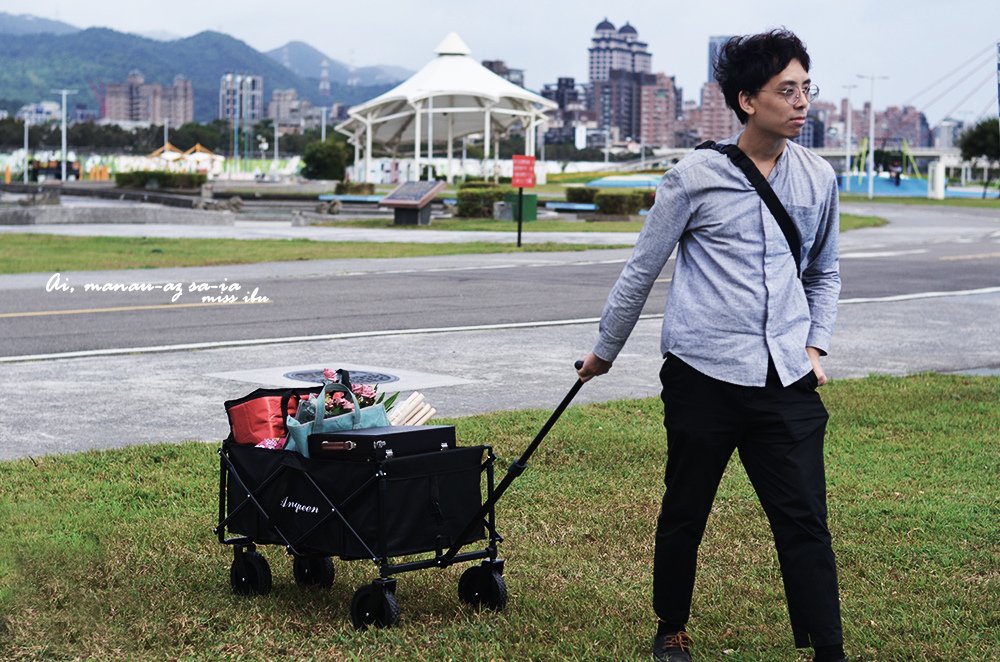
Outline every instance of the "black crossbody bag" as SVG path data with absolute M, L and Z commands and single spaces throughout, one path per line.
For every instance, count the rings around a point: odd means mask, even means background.
M 713 141 L 707 141 L 699 145 L 695 149 L 712 149 L 727 156 L 745 175 L 764 202 L 776 220 L 785 238 L 793 257 L 795 263 L 797 276 L 801 280 L 801 239 L 799 233 L 787 211 L 765 178 L 750 158 L 736 144 L 720 144 Z

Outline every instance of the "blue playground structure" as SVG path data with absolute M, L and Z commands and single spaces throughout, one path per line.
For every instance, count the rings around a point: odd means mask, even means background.
M 873 195 L 880 197 L 919 197 L 926 198 L 928 193 L 928 180 L 924 178 L 908 177 L 902 177 L 898 187 L 890 177 L 876 175 L 873 179 Z M 867 174 L 856 174 L 849 177 L 850 186 L 849 193 L 866 196 L 868 192 Z M 946 186 L 945 196 L 951 198 L 980 198 L 983 192 L 972 190 L 954 190 Z M 845 179 L 843 175 L 838 175 L 839 190 L 845 193 Z

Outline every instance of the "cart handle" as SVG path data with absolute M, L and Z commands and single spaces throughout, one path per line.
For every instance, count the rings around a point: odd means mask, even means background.
M 454 557 L 465 543 L 466 539 L 489 512 L 514 480 L 525 471 L 529 459 L 576 395 L 584 383 L 579 377 L 575 383 L 521 456 L 510 465 L 505 476 L 487 500 L 478 511 L 450 549 L 440 558 L 439 563 L 446 566 Z M 583 361 L 578 360 L 575 364 L 577 371 L 582 367 Z

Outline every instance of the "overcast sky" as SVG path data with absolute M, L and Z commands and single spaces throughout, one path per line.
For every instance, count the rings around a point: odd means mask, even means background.
M 889 76 L 875 84 L 876 107 L 912 103 L 926 112 L 933 127 L 946 113 L 967 121 L 997 113 L 997 43 L 1000 39 L 1000 0 L 847 0 L 820 2 L 805 0 L 604 0 L 540 0 L 533 2 L 502 0 L 387 0 L 310 2 L 303 0 L 170 0 L 0 0 L 0 10 L 57 19 L 82 28 L 100 26 L 135 33 L 163 32 L 185 37 L 207 29 L 225 32 L 263 51 L 300 39 L 330 56 L 355 66 L 394 64 L 417 70 L 433 57 L 433 50 L 449 31 L 456 31 L 469 46 L 475 59 L 504 59 L 511 68 L 524 68 L 528 87 L 536 90 L 564 75 L 587 82 L 587 52 L 595 25 L 606 17 L 618 27 L 630 21 L 653 55 L 653 71 L 675 76 L 687 99 L 696 99 L 707 74 L 707 40 L 710 35 L 748 34 L 783 25 L 796 32 L 806 43 L 813 61 L 812 78 L 821 88 L 821 99 L 837 101 L 846 94 L 844 85 L 859 84 L 851 93 L 856 106 L 868 99 L 871 85 L 856 74 Z

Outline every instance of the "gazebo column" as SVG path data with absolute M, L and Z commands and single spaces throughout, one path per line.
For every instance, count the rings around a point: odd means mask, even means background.
M 365 170 L 363 178 L 363 182 L 368 183 L 370 175 L 371 169 L 372 145 L 373 141 L 372 130 L 372 116 L 370 113 L 365 120 L 366 145 L 365 150 L 365 157 L 364 162 L 365 166 Z
M 421 104 L 418 102 L 412 105 L 415 111 L 414 127 L 415 129 L 414 140 L 414 163 L 415 173 L 413 181 L 420 181 L 421 140 L 422 133 L 421 122 Z
M 493 161 L 492 165 L 493 175 L 493 183 L 497 185 L 500 181 L 500 133 L 498 130 L 493 137 Z
M 483 133 L 484 137 L 483 148 L 482 176 L 484 179 L 488 179 L 488 164 L 490 148 L 490 112 L 488 107 L 484 111 L 484 126 Z
M 361 166 L 361 131 L 355 133 L 352 142 L 354 142 L 354 180 L 359 182 L 361 173 L 357 171 Z
M 448 120 L 447 150 L 448 154 L 447 161 L 447 181 L 449 184 L 453 183 L 453 134 L 454 114 L 447 114 Z
M 428 170 L 427 181 L 431 181 L 433 178 L 433 127 L 434 123 L 433 114 L 433 95 L 428 97 L 428 139 L 427 144 Z

